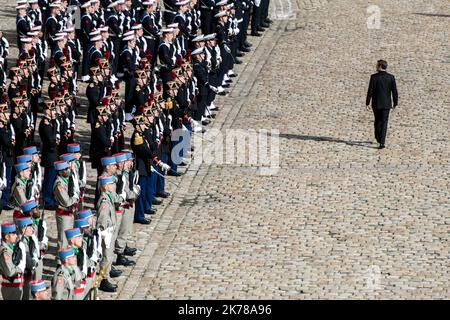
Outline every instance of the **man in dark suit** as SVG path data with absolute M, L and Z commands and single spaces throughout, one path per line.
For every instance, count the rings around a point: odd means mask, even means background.
M 378 149 L 383 149 L 385 146 L 385 142 L 390 108 L 395 109 L 398 104 L 398 95 L 395 78 L 394 76 L 386 72 L 387 66 L 387 62 L 383 60 L 379 60 L 377 63 L 377 72 L 371 76 L 366 101 L 366 107 L 367 111 L 370 111 L 370 101 L 372 104 L 372 109 L 374 113 L 375 121 L 374 120 L 375 133 L 375 137 L 379 145 Z

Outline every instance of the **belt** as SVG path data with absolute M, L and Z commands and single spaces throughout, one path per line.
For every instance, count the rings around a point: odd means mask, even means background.
M 1 285 L 4 287 L 23 287 L 24 285 L 24 276 L 21 274 L 19 274 L 14 277 L 12 282 L 8 280 L 9 279 L 2 275 L 3 279 L 3 281 Z
M 84 292 L 86 284 L 86 281 L 84 280 L 81 281 L 81 286 L 77 288 L 74 288 L 74 294 L 82 294 Z
M 73 213 L 69 211 L 59 208 L 57 208 L 55 212 L 56 212 L 57 215 L 72 216 L 73 216 Z

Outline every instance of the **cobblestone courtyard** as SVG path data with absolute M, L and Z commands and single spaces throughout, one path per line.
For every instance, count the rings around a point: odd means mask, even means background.
M 280 168 L 275 175 L 259 175 L 257 166 L 243 165 L 191 164 L 181 178 L 167 178 L 179 185 L 167 184 L 171 197 L 160 206 L 150 226 L 135 225 L 136 267 L 124 269 L 124 276 L 118 277 L 118 294 L 102 294 L 103 299 L 363 299 L 403 299 L 450 298 L 449 244 L 450 218 L 450 118 L 448 110 L 450 106 L 450 8 L 447 0 L 422 1 L 416 0 L 297 0 L 271 0 L 278 18 L 262 38 L 250 38 L 254 49 L 235 70 L 239 75 L 229 96 L 219 98 L 216 104 L 222 108 L 208 129 L 277 129 L 280 133 Z M 389 62 L 388 71 L 396 76 L 400 99 L 398 111 L 392 112 L 386 149 L 377 151 L 373 133 L 373 116 L 364 107 L 369 77 L 374 71 L 376 61 L 382 58 Z M 13 1 L 1 0 L 6 4 L 0 11 L 2 29 L 13 44 L 15 40 Z M 366 11 L 371 4 L 380 7 L 381 24 L 379 29 L 368 29 L 367 20 L 371 14 Z M 81 141 L 89 141 L 83 110 L 79 121 Z M 53 213 L 45 213 L 51 225 L 51 242 L 56 234 Z M 0 217 L 0 223 L 10 219 L 12 213 L 5 211 Z M 46 267 L 47 281 L 54 269 Z M 91 189 L 96 175 L 91 172 Z M 53 260 L 50 252 L 47 262 Z

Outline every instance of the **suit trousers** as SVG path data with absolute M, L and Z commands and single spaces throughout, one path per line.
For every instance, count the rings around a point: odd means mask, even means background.
M 387 134 L 388 121 L 390 109 L 373 109 L 374 115 L 375 120 L 374 121 L 375 137 L 378 143 L 385 145 L 386 134 Z

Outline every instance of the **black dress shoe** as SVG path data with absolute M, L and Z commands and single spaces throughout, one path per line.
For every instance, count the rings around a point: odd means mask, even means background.
M 233 80 L 232 79 L 228 79 L 224 81 L 229 84 L 233 82 Z
M 380 144 L 378 148 L 379 149 L 384 149 L 385 147 L 385 145 L 384 144 Z
M 118 254 L 116 262 L 116 265 L 122 265 L 128 267 L 128 266 L 132 266 L 136 264 L 136 262 L 128 259 L 124 254 Z
M 15 209 L 11 207 L 7 205 L 8 206 L 3 206 L 2 209 L 5 210 L 11 210 Z M 56 209 L 52 209 L 50 210 L 54 210 Z M 51 209 L 46 209 L 49 210 Z
M 223 91 L 223 92 L 216 93 L 219 95 L 224 96 L 228 94 L 228 92 L 227 91 Z
M 187 166 L 187 163 L 183 162 L 182 161 L 179 165 L 178 163 L 178 166 L 183 167 Z
M 241 47 L 239 50 L 242 52 L 250 52 L 251 50 L 247 47 Z
M 262 22 L 261 25 L 263 28 L 269 28 L 270 25 L 268 23 L 264 22 Z
M 234 73 L 230 75 L 228 76 L 232 78 L 234 77 L 237 77 L 239 75 L 236 73 Z M 220 109 L 217 109 L 219 108 L 215 109 L 216 111 Z
M 264 22 L 268 24 L 272 24 L 273 22 L 274 21 L 269 18 L 265 18 L 267 19 L 264 19 Z
M 235 62 L 235 64 L 242 64 L 243 63 L 242 60 L 236 59 Z
M 212 119 L 216 118 L 216 114 L 210 114 L 209 113 L 208 118 Z
M 156 197 L 166 198 L 170 196 L 170 193 L 166 192 L 162 192 L 160 193 L 156 193 Z
M 143 218 L 145 219 L 141 220 L 134 220 L 134 223 L 137 223 L 145 225 L 149 225 L 151 222 L 151 220 Z
M 265 30 L 263 27 L 259 26 L 257 29 L 257 31 L 262 32 L 266 31 Z
M 150 215 L 156 214 L 157 211 L 155 211 L 157 210 L 152 208 L 150 209 L 146 211 L 145 210 L 145 214 Z
M 249 48 L 252 47 L 252 44 L 246 40 L 245 39 L 244 44 L 245 46 Z
M 170 176 L 173 176 L 178 177 L 182 175 L 181 173 L 171 171 L 167 174 Z
M 105 292 L 116 292 L 117 288 L 117 287 L 111 284 L 108 280 L 109 279 L 103 279 L 100 284 L 99 289 Z
M 163 203 L 163 201 L 159 199 L 156 199 L 156 198 L 152 200 L 152 204 L 155 205 L 159 205 Z
M 237 57 L 244 57 L 244 53 L 239 51 L 237 51 L 236 56 Z
M 261 37 L 262 36 L 259 32 L 255 31 L 253 32 L 251 32 L 251 36 L 257 37 Z
M 136 254 L 137 250 L 136 248 L 133 248 L 126 246 L 124 250 L 124 255 L 129 256 L 134 256 Z
M 111 269 L 111 270 L 109 274 L 111 278 L 115 278 L 120 276 L 122 275 L 122 271 L 115 269 Z
M 222 87 L 225 88 L 229 88 L 230 86 L 230 84 L 228 83 L 224 84 L 222 84 Z

